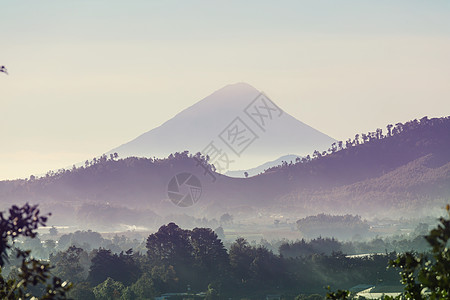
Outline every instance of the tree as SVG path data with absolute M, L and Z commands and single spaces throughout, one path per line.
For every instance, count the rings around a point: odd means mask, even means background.
M 49 254 L 49 255 L 53 252 L 56 247 L 56 242 L 53 240 L 46 240 L 44 243 L 44 247 L 47 251 Z
M 386 135 L 391 136 L 392 136 L 392 129 L 393 125 L 392 124 L 388 124 L 387 127 L 388 134 Z
M 197 274 L 201 275 L 198 282 L 201 286 L 197 287 L 202 289 L 207 287 L 207 285 L 212 277 L 216 281 L 224 281 L 229 272 L 229 259 L 228 254 L 221 240 L 217 237 L 216 233 L 209 228 L 194 228 L 190 234 L 194 257 Z
M 395 127 L 394 127 L 396 135 L 397 134 L 398 134 L 402 132 L 403 130 L 403 125 L 400 121 L 399 123 L 396 123 Z
M 349 291 L 343 290 L 339 290 L 335 292 L 330 291 L 326 293 L 326 299 L 337 300 L 348 300 L 352 299 L 352 298 Z M 328 289 L 330 289 L 329 286 Z M 384 299 L 386 299 L 385 297 Z
M 194 262 L 193 249 L 189 239 L 189 231 L 181 229 L 174 223 L 169 223 L 168 225 L 164 225 L 159 228 L 158 232 L 150 235 L 147 240 L 146 247 L 148 249 L 147 254 L 151 264 L 155 266 L 161 266 L 164 268 L 174 267 L 173 268 L 180 281 L 180 287 L 186 284 L 192 279 L 192 272 L 191 267 Z
M 316 149 L 313 153 L 313 158 L 316 159 L 320 158 L 321 157 L 321 153 L 317 150 Z
M 117 300 L 121 298 L 122 291 L 126 288 L 125 287 L 121 282 L 113 280 L 112 278 L 107 278 L 105 281 L 96 286 L 93 290 L 93 292 L 95 295 L 96 300 Z
M 45 290 L 42 295 L 33 298 L 37 299 L 67 299 L 67 293 L 70 289 L 72 285 L 64 281 L 57 277 L 51 277 L 50 273 L 51 267 L 49 263 L 43 262 L 30 257 L 31 251 L 24 251 L 16 249 L 17 253 L 16 257 L 21 261 L 17 277 L 6 279 L 0 274 L 0 297 L 3 299 L 21 299 L 34 297 L 27 289 L 39 285 L 46 285 Z M 31 207 L 28 203 L 21 207 L 13 205 L 9 210 L 9 216 L 5 217 L 3 212 L 0 212 L 0 271 L 4 266 L 7 259 L 7 252 L 11 247 L 11 243 L 20 236 L 35 238 L 37 234 L 36 230 L 40 225 L 45 226 L 47 220 L 47 216 L 40 216 L 40 212 L 36 205 Z
M 214 230 L 214 231 L 217 235 L 219 239 L 224 240 L 225 238 L 225 234 L 224 230 L 222 226 L 219 226 L 219 227 Z
M 93 292 L 93 290 L 90 285 L 86 282 L 85 282 L 75 284 L 74 285 L 69 294 L 70 299 L 83 300 L 95 300 L 95 295 Z
M 283 269 L 282 262 L 279 257 L 278 257 L 265 247 L 259 246 L 254 251 L 253 260 L 250 266 L 251 276 L 251 283 L 255 286 L 275 287 L 280 286 L 283 282 Z
M 363 133 L 361 136 L 362 139 L 364 143 L 366 143 L 368 139 L 368 135 Z
M 431 299 L 450 299 L 450 250 L 448 246 L 450 239 L 450 205 L 446 205 L 447 214 L 447 218 L 441 217 L 440 224 L 426 235 L 425 238 L 431 247 L 431 258 L 427 255 L 408 252 L 398 255 L 396 259 L 389 261 L 389 267 L 394 267 L 400 269 L 401 280 L 405 290 L 403 295 L 392 297 L 386 296 L 382 299 L 412 299 L 416 300 Z M 350 292 L 343 290 L 339 290 L 336 292 L 327 292 L 327 299 L 349 299 Z
M 383 138 L 382 130 L 381 128 L 377 128 L 376 131 L 376 139 L 378 139 L 378 140 Z
M 336 152 L 337 148 L 337 145 L 335 141 L 334 143 L 332 143 L 331 147 L 331 151 L 332 153 Z
M 58 231 L 56 227 L 52 226 L 49 230 L 49 234 L 52 236 L 56 236 L 58 235 Z
M 81 282 L 85 280 L 88 274 L 87 266 L 89 258 L 88 257 L 88 253 L 81 248 L 74 246 L 70 246 L 66 251 L 57 253 L 56 255 L 50 255 L 50 261 L 55 267 L 54 273 L 58 276 L 62 278 L 68 279 L 72 282 L 76 283 Z
M 399 268 L 402 279 L 402 282 L 405 286 L 405 297 L 419 300 L 422 299 L 448 299 L 450 296 L 450 249 L 447 247 L 450 239 L 450 206 L 447 204 L 447 218 L 441 217 L 439 225 L 431 231 L 425 238 L 432 248 L 431 253 L 431 258 L 423 254 L 419 255 L 409 252 L 399 255 L 397 259 L 390 262 L 390 266 Z
M 232 272 L 235 278 L 239 280 L 240 283 L 245 284 L 250 278 L 251 273 L 250 268 L 251 264 L 253 260 L 253 252 L 252 248 L 244 238 L 238 238 L 231 246 L 229 251 L 230 263 Z
M 231 224 L 233 221 L 233 216 L 228 213 L 223 214 L 220 218 L 220 223 L 223 224 Z
M 126 285 L 130 285 L 138 279 L 140 275 L 140 271 L 132 256 L 132 252 L 128 252 L 125 254 L 121 253 L 120 255 L 112 254 L 110 250 L 100 248 L 92 259 L 91 267 L 89 272 L 88 281 L 95 285 L 101 283 L 109 277 Z
M 151 277 L 149 274 L 145 273 L 131 286 L 131 290 L 138 299 L 153 299 L 156 295 L 154 285 Z
M 147 239 L 146 248 L 148 249 L 147 253 L 151 261 L 157 264 L 160 262 L 166 265 L 176 266 L 191 261 L 192 247 L 189 241 L 189 236 L 188 231 L 182 229 L 174 223 L 169 223 L 168 225 L 164 225 L 159 228 L 158 232 L 150 235 Z
M 346 147 L 347 149 L 351 148 L 353 144 L 352 143 L 351 139 L 349 138 L 346 142 Z

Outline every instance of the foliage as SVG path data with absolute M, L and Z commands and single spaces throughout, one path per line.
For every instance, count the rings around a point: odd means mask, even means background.
M 330 291 L 326 294 L 326 298 L 328 299 L 335 300 L 348 300 L 352 299 L 350 295 L 350 292 L 345 290 L 338 290 L 335 292 Z M 330 289 L 329 286 L 328 289 Z
M 384 297 L 384 299 L 403 299 L 403 297 L 416 300 L 429 299 L 450 299 L 450 252 L 448 248 L 450 237 L 450 205 L 446 205 L 448 218 L 440 217 L 440 224 L 429 233 L 425 238 L 432 248 L 430 253 L 431 257 L 425 254 L 419 254 L 412 252 L 408 252 L 401 254 L 394 260 L 390 260 L 389 267 L 400 268 L 401 281 L 404 286 L 404 294 L 396 297 Z M 326 295 L 328 299 L 348 299 L 349 291 L 338 290 L 337 292 L 330 292 Z
M 347 238 L 356 235 L 363 235 L 367 234 L 369 227 L 366 221 L 361 220 L 361 216 L 345 215 L 334 215 L 321 214 L 314 216 L 309 216 L 301 219 L 296 222 L 298 229 L 305 235 L 310 236 L 317 236 L 320 234 L 327 234 L 330 236 L 341 238 Z
M 151 299 L 156 296 L 155 290 L 151 276 L 147 273 L 145 273 L 131 286 L 130 291 L 129 293 L 134 295 L 137 299 Z
M 180 286 L 185 286 L 189 284 L 195 289 L 206 289 L 211 280 L 218 282 L 225 282 L 229 274 L 229 259 L 225 248 L 222 242 L 217 236 L 214 231 L 208 228 L 195 228 L 192 230 L 184 230 L 180 228 L 173 222 L 163 226 L 155 233 L 149 236 L 147 240 L 147 252 L 149 259 L 153 265 L 159 266 L 166 270 L 171 267 L 175 273 Z
M 279 248 L 280 255 L 284 257 L 291 257 L 306 256 L 314 254 L 325 254 L 330 255 L 334 252 L 342 251 L 342 244 L 333 238 L 323 238 L 319 237 L 319 238 L 311 240 L 308 242 L 304 239 L 294 242 L 288 243 L 290 242 L 283 243 Z
M 32 206 L 25 204 L 22 208 L 14 205 L 9 209 L 9 215 L 6 219 L 1 211 L 0 214 L 0 266 L 3 267 L 5 263 L 5 259 L 7 258 L 7 250 L 11 248 L 10 240 L 13 241 L 20 236 L 35 238 L 37 234 L 35 231 L 39 225 L 45 226 L 47 220 L 47 216 L 40 216 L 37 206 Z
M 113 280 L 113 279 L 108 277 L 105 281 L 96 286 L 93 290 L 93 292 L 95 295 L 96 300 L 113 300 L 120 299 L 122 294 L 122 292 L 125 288 L 125 287 L 121 282 Z
M 80 282 L 82 283 L 75 283 L 73 287 L 70 291 L 68 296 L 72 299 L 81 300 L 95 300 L 95 295 L 92 288 L 89 283 L 85 282 Z
M 56 277 L 52 277 L 50 273 L 51 268 L 49 263 L 44 262 L 31 258 L 30 251 L 25 251 L 17 249 L 17 257 L 21 262 L 18 275 L 14 278 L 6 279 L 0 275 L 0 297 L 3 299 L 21 299 L 35 297 L 35 299 L 67 299 L 67 294 L 72 285 Z M 6 219 L 1 211 L 0 216 L 0 234 L 1 238 L 0 245 L 0 266 L 3 267 L 7 258 L 7 250 L 11 248 L 11 243 L 20 236 L 35 238 L 37 234 L 35 230 L 37 229 L 39 225 L 45 226 L 48 217 L 38 215 L 39 211 L 36 206 L 31 206 L 27 204 L 21 207 L 12 206 L 9 211 L 9 215 Z M 28 289 L 42 284 L 45 288 L 41 295 L 32 295 Z
M 296 296 L 294 300 L 323 300 L 324 298 L 324 297 L 318 294 L 313 294 L 309 295 L 300 295 Z
M 409 252 L 399 255 L 397 259 L 390 262 L 390 266 L 400 268 L 402 282 L 405 286 L 405 297 L 415 299 L 446 299 L 450 298 L 450 252 L 448 248 L 450 236 L 450 205 L 446 206 L 448 218 L 441 217 L 439 226 L 431 230 L 425 238 L 432 247 L 430 256 L 423 254 L 419 255 Z
M 88 253 L 84 250 L 75 246 L 70 246 L 66 251 L 57 253 L 56 255 L 50 255 L 50 262 L 55 268 L 53 273 L 62 278 L 67 279 L 74 283 L 83 282 L 87 278 Z
M 131 249 L 125 253 L 113 254 L 110 250 L 102 249 L 102 248 L 97 251 L 92 260 L 89 273 L 88 280 L 92 285 L 97 285 L 109 278 L 120 282 L 127 286 L 130 285 L 138 279 L 140 275 L 140 270 L 133 257 L 133 253 Z

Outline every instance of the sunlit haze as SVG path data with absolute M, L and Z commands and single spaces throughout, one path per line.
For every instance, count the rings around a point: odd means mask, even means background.
M 349 1 L 122 1 L 2 1 L 0 5 L 0 64 L 7 67 L 9 75 L 0 73 L 0 179 L 22 178 L 45 173 L 49 170 L 67 167 L 102 154 L 160 125 L 181 111 L 226 85 L 238 82 L 246 82 L 264 92 L 284 110 L 299 120 L 336 139 L 343 140 L 362 132 L 372 131 L 389 123 L 402 122 L 425 116 L 438 117 L 450 115 L 450 1 L 358 1 Z

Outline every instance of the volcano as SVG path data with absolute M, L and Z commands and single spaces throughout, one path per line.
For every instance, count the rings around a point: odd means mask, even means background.
M 122 157 L 136 156 L 141 157 L 166 157 L 172 153 L 187 151 L 194 153 L 200 152 L 210 157 L 210 162 L 216 166 L 220 172 L 259 165 L 269 160 L 291 153 L 302 155 L 310 154 L 315 150 L 328 149 L 335 140 L 327 135 L 296 119 L 283 110 L 270 98 L 247 83 L 237 83 L 223 87 L 190 107 L 185 109 L 163 124 L 112 150 L 108 153 L 116 152 Z

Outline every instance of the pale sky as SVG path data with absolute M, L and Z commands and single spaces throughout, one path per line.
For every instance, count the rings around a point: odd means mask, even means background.
M 336 139 L 345 139 L 361 132 L 371 131 L 390 123 L 402 122 L 427 115 L 433 117 L 450 115 L 450 1 L 374 1 L 298 1 L 66 1 L 0 1 L 0 64 L 8 68 L 10 75 L 0 74 L 0 179 L 24 178 L 77 163 L 101 154 L 161 124 L 182 110 L 230 83 L 246 82 L 263 91 L 284 110 L 298 119 Z

